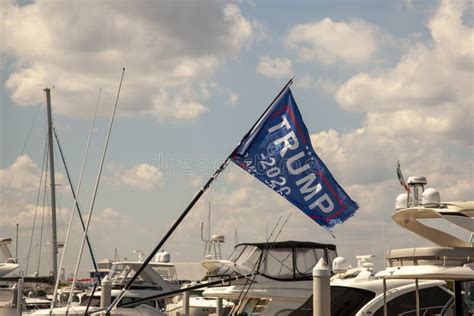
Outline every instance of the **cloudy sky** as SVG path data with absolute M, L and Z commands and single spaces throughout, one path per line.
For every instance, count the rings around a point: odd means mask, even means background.
M 197 260 L 201 259 L 200 222 L 206 221 L 209 202 L 212 207 L 212 233 L 226 235 L 225 254 L 229 253 L 236 241 L 264 241 L 280 217 L 291 216 L 277 238 L 335 243 L 340 253 L 353 263 L 355 254 L 376 254 L 378 268 L 383 267 L 384 249 L 430 244 L 395 225 L 390 218 L 400 188 L 395 175 L 396 160 L 400 159 L 405 175 L 426 175 L 431 186 L 439 189 L 443 200 L 474 199 L 474 86 L 473 7 L 471 2 L 453 1 L 274 1 L 101 1 L 26 1 L 12 2 L 0 1 L 1 40 L 0 53 L 1 86 L 0 237 L 14 237 L 16 224 L 20 224 L 19 258 L 25 270 L 31 236 L 32 242 L 28 274 L 37 269 L 40 244 L 44 251 L 40 265 L 42 275 L 50 270 L 46 243 L 50 240 L 49 211 L 40 191 L 46 135 L 44 87 L 52 87 L 53 118 L 76 187 L 95 106 L 101 89 L 98 114 L 79 198 L 83 213 L 87 213 L 122 67 L 126 69 L 118 110 L 91 223 L 91 238 L 97 258 L 113 257 L 115 247 L 121 257 L 136 258 L 132 251 L 152 249 L 198 190 L 291 76 L 296 75 L 292 89 L 312 138 L 313 146 L 343 187 L 361 206 L 355 217 L 334 229 L 335 239 L 267 187 L 232 165 L 220 176 L 165 246 L 175 260 Z M 64 240 L 70 215 L 72 199 L 57 152 L 58 214 L 59 240 Z M 66 271 L 71 272 L 81 237 L 76 216 L 66 260 Z M 87 271 L 92 266 L 86 255 L 80 270 Z

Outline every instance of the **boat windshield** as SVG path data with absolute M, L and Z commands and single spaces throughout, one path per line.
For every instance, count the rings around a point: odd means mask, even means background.
M 123 264 L 114 264 L 111 269 L 109 274 L 109 278 L 113 285 L 122 285 L 127 283 L 133 276 L 135 272 L 136 271 L 132 270 L 130 266 Z M 139 276 L 136 281 L 137 282 L 143 281 L 143 279 Z
M 308 279 L 311 275 L 313 268 L 321 258 L 325 258 L 326 262 L 332 262 L 337 255 L 334 245 L 328 245 L 305 242 L 283 242 L 279 243 L 266 245 L 260 244 L 241 244 L 236 247 L 230 260 L 234 262 L 238 265 L 244 266 L 252 270 L 257 267 L 259 273 L 267 277 L 279 280 L 295 280 Z
M 165 280 L 172 283 L 178 283 L 178 279 L 176 271 L 174 267 L 175 266 L 152 266 L 154 265 L 150 266 Z
M 126 284 L 134 275 L 136 271 L 129 265 L 125 264 L 114 264 L 112 267 L 108 277 L 114 286 L 121 286 Z M 151 279 L 146 277 L 143 271 L 136 279 L 133 284 L 135 286 L 145 286 L 161 288 L 161 286 Z
M 254 246 L 246 245 L 239 245 L 241 246 L 237 246 L 234 252 L 234 256 L 229 260 L 236 263 L 247 267 L 252 269 L 256 264 L 260 258 L 261 254 L 261 250 L 258 248 Z

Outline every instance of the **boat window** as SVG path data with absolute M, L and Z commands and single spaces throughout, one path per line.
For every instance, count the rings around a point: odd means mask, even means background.
M 371 291 L 363 289 L 340 286 L 331 286 L 331 316 L 353 316 L 367 303 L 375 297 L 375 293 Z M 308 316 L 313 315 L 313 298 L 311 295 L 306 302 L 300 307 L 289 314 L 292 316 Z
M 328 266 L 330 266 L 331 267 L 334 260 L 337 256 L 337 254 L 336 250 L 327 249 L 327 262 Z
M 273 249 L 266 252 L 264 266 L 263 274 L 272 277 L 278 278 L 289 279 L 294 278 L 293 261 L 293 254 L 291 250 L 285 249 Z
M 304 276 L 312 274 L 312 270 L 319 260 L 321 258 L 325 256 L 325 249 L 305 248 L 299 248 L 295 249 L 296 271 L 297 275 Z
M 450 299 L 451 295 L 440 287 L 437 286 L 419 290 L 420 302 L 420 311 L 422 315 L 426 315 L 439 314 L 443 308 Z M 391 315 L 416 316 L 416 297 L 415 290 L 412 291 L 399 296 L 389 301 L 387 305 L 388 313 Z M 384 316 L 384 306 L 378 309 L 374 316 Z
M 275 314 L 275 316 L 286 316 L 290 315 L 293 311 L 292 309 L 284 309 L 280 311 Z
M 469 309 L 474 310 L 474 281 L 465 281 L 467 282 L 463 282 L 464 296 L 464 300 L 467 305 L 468 307 L 469 305 Z
M 261 250 L 258 248 L 254 246 L 246 246 L 244 250 L 243 250 L 241 254 L 235 262 L 238 264 L 241 264 L 250 268 L 252 268 L 255 266 L 259 259 L 261 254 Z
M 153 270 L 154 270 L 165 280 L 169 282 L 176 282 L 178 281 L 175 269 L 173 266 L 152 266 Z
M 371 291 L 357 288 L 353 288 L 340 286 L 331 286 L 331 315 L 337 316 L 341 315 L 354 315 L 367 303 L 375 297 L 375 293 Z
M 128 265 L 124 264 L 116 264 L 118 265 L 113 265 L 111 270 L 108 276 L 113 285 L 117 286 L 118 285 L 125 285 L 134 275 L 137 272 Z M 149 286 L 153 287 L 160 288 L 159 284 L 156 283 L 151 280 L 145 278 L 142 276 L 146 275 L 143 271 L 135 280 L 132 287 L 137 286 Z M 170 275 L 172 278 L 172 272 L 167 272 L 166 270 L 160 271 L 165 275 Z
M 233 251 L 229 257 L 229 260 L 233 262 L 236 262 L 245 250 L 248 247 L 245 245 L 238 245 L 240 246 L 236 246 Z
M 118 265 L 113 265 L 110 272 L 109 271 L 109 276 L 108 276 L 112 283 L 117 284 L 125 284 L 124 280 L 126 279 L 129 274 L 133 274 L 134 273 L 130 273 L 130 267 L 122 264 L 116 264 Z

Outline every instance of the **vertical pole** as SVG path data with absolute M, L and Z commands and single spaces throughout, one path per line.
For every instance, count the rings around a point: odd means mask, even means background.
M 387 302 L 386 291 L 387 291 L 386 280 L 387 279 L 383 278 L 383 302 L 384 306 L 383 308 L 384 312 L 384 316 L 388 316 Z
M 21 316 L 22 314 L 22 308 L 23 290 L 23 282 L 22 278 L 20 278 L 18 279 L 17 288 L 17 312 L 18 316 Z
M 454 281 L 454 285 L 455 301 L 455 316 L 463 316 L 463 310 L 462 301 L 463 303 L 462 296 L 462 282 L 460 281 Z
M 312 273 L 313 277 L 313 316 L 326 316 L 331 315 L 330 283 L 330 270 L 325 262 L 324 258 L 321 258 L 313 269 Z
M 46 94 L 47 111 L 48 127 L 48 136 L 49 158 L 50 181 L 51 201 L 51 212 L 52 234 L 52 255 L 53 275 L 55 281 L 57 277 L 57 240 L 56 217 L 56 209 L 55 186 L 54 161 L 53 139 L 52 122 L 51 100 L 50 91 L 49 87 L 44 90 Z
M 106 275 L 102 281 L 101 284 L 101 291 L 100 308 L 104 308 L 110 305 L 111 301 L 111 296 L 112 284 Z
M 101 293 L 100 304 L 100 308 L 104 308 L 111 304 L 111 296 L 112 284 L 106 275 L 102 281 L 101 284 Z M 99 314 L 103 316 L 104 316 L 106 312 L 103 312 Z
M 209 202 L 208 209 L 208 240 L 211 240 L 211 202 Z
M 16 227 L 16 238 L 15 255 L 15 262 L 18 262 L 18 237 L 19 225 L 17 222 Z
M 223 299 L 219 297 L 218 296 L 216 303 L 216 315 L 219 316 L 223 316 L 222 306 L 223 304 Z
M 183 294 L 183 312 L 185 316 L 189 316 L 190 310 L 190 291 L 185 291 Z
M 209 200 L 208 211 L 208 236 L 207 240 L 208 240 L 207 244 L 209 248 L 208 254 L 211 254 L 211 220 L 211 203 Z M 217 257 L 213 258 L 216 259 L 217 259 Z M 215 256 L 215 253 L 214 254 Z
M 420 316 L 420 304 L 419 287 L 419 282 L 418 278 L 415 279 L 415 283 L 416 291 L 415 290 L 416 298 L 416 316 Z

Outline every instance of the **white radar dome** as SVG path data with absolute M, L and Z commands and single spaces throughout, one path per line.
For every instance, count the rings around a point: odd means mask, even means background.
M 332 265 L 332 269 L 334 273 L 343 273 L 347 271 L 348 267 L 346 260 L 344 257 L 336 257 L 333 261 Z
M 427 180 L 426 177 L 422 176 L 409 176 L 407 180 L 407 184 L 412 185 L 419 184 L 423 185 L 427 184 Z
M 161 251 L 160 258 L 160 262 L 165 263 L 169 263 L 170 261 L 170 253 L 165 251 L 164 251 L 162 253 Z
M 432 188 L 427 188 L 422 194 L 422 205 L 425 207 L 435 208 L 440 206 L 441 199 L 440 198 L 440 192 Z
M 163 251 L 155 255 L 155 260 L 153 261 L 157 262 L 166 263 L 170 262 L 170 253 L 166 252 L 167 251 Z
M 396 199 L 395 205 L 395 209 L 398 210 L 403 209 L 408 207 L 408 195 L 407 193 L 403 193 L 399 195 L 398 195 Z
M 225 241 L 225 237 L 222 235 L 212 235 L 211 241 L 212 240 L 214 242 L 219 242 L 224 243 Z

